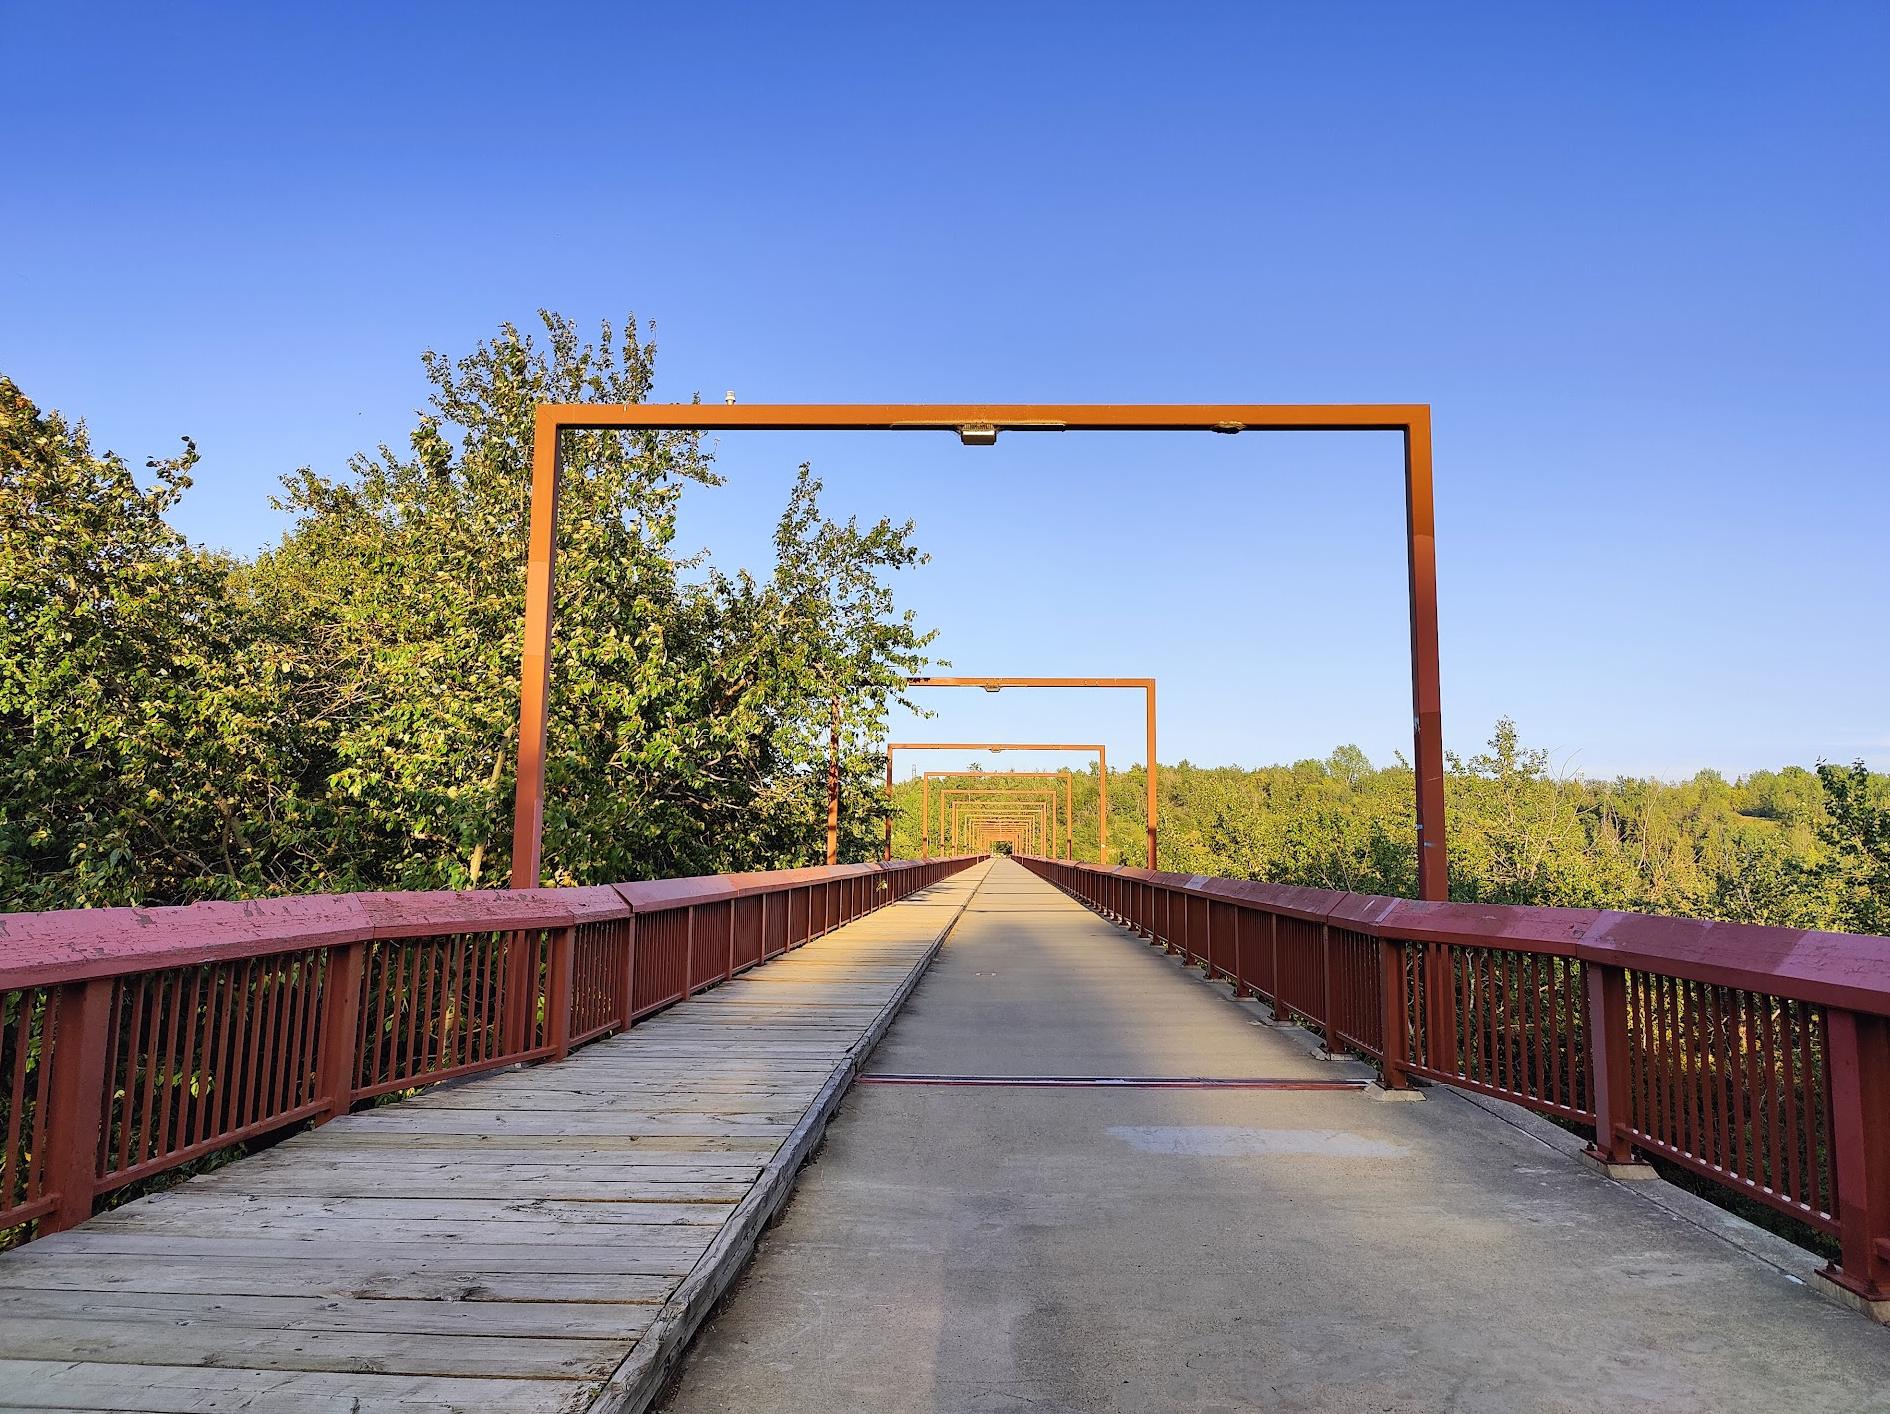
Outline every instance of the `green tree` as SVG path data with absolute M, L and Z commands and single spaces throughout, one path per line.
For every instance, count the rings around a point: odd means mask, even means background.
M 81 427 L 35 409 L 10 382 L 0 392 L 0 907 L 56 907 L 329 889 L 494 885 L 508 876 L 533 405 L 542 401 L 640 401 L 650 391 L 655 347 L 632 325 L 588 343 L 569 321 L 547 313 L 540 340 L 507 326 L 462 359 L 424 356 L 432 397 L 400 453 L 385 444 L 333 477 L 305 468 L 287 479 L 280 503 L 296 520 L 279 544 L 248 563 L 194 549 L 167 523 L 196 454 L 151 464 L 148 489 L 115 456 L 94 454 Z M 548 881 L 589 881 L 815 862 L 822 854 L 828 702 L 842 701 L 849 858 L 871 853 L 880 819 L 883 721 L 931 641 L 896 604 L 890 577 L 920 559 L 910 522 L 834 523 L 820 511 L 820 483 L 803 467 L 777 530 L 775 563 L 760 575 L 726 573 L 676 548 L 676 508 L 685 489 L 720 483 L 696 436 L 661 431 L 566 434 L 545 823 Z
M 1816 771 L 1824 793 L 1824 816 L 1817 833 L 1827 853 L 1816 872 L 1826 894 L 1829 925 L 1840 930 L 1879 934 L 1890 933 L 1890 789 L 1858 760 L 1848 769 L 1820 762 Z
M 1710 769 L 1680 783 L 1628 777 L 1604 781 L 1554 775 L 1547 752 L 1527 745 L 1513 721 L 1498 721 L 1485 750 L 1467 759 L 1449 758 L 1446 779 L 1452 897 L 1466 900 L 1618 908 L 1793 926 L 1883 931 L 1890 923 L 1890 868 L 1886 868 L 1890 779 L 1858 767 L 1791 768 L 1730 780 Z M 1406 761 L 1376 767 L 1354 746 L 1341 746 L 1328 757 L 1254 769 L 1163 765 L 1161 863 L 1167 869 L 1405 896 L 1415 892 L 1413 779 Z M 1112 774 L 1111 797 L 1129 802 L 1112 828 L 1119 857 L 1139 863 L 1141 767 Z M 1096 775 L 1075 777 L 1079 856 L 1094 858 Z M 903 802 L 916 822 L 917 785 L 899 787 Z
M 269 745 L 248 729 L 245 683 L 251 626 L 226 592 L 228 561 L 189 546 L 167 523 L 166 514 L 189 486 L 197 451 L 187 437 L 179 457 L 148 462 L 152 485 L 141 487 L 122 457 L 93 451 L 86 428 L 34 406 L 11 380 L 0 378 L 0 907 L 90 906 L 246 891 L 262 878 L 247 789 Z
M 814 856 L 813 759 L 836 691 L 857 728 L 878 721 L 929 639 L 897 612 L 883 574 L 916 561 L 911 524 L 833 525 L 818 510 L 819 483 L 803 469 L 776 535 L 777 563 L 768 579 L 726 574 L 676 549 L 676 509 L 685 486 L 720 484 L 695 433 L 612 431 L 565 435 L 544 829 L 547 882 L 572 882 L 806 862 Z M 507 872 L 533 405 L 542 402 L 638 402 L 648 394 L 656 350 L 631 324 L 588 345 L 568 321 L 546 314 L 544 345 L 510 326 L 458 362 L 426 355 L 433 399 L 402 456 L 384 445 L 336 481 L 305 470 L 290 480 L 283 504 L 300 518 L 281 546 L 259 559 L 248 585 L 275 638 L 310 659 L 298 676 L 318 698 L 302 705 L 333 761 L 331 805 L 353 885 L 370 879 L 409 887 L 501 881 Z M 847 759 L 850 792 L 863 802 L 871 765 L 855 750 Z

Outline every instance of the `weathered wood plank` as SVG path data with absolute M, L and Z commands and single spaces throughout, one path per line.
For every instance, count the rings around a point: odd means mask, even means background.
M 819 1086 L 809 1086 L 802 1090 L 774 1091 L 756 1095 L 677 1089 L 626 1090 L 613 1095 L 601 1089 L 567 1092 L 515 1092 L 498 1096 L 466 1090 L 415 1103 L 424 1113 L 445 1110 L 489 1110 L 495 1099 L 503 1099 L 543 1116 L 561 1112 L 665 1116 L 706 1112 L 720 1118 L 741 1115 L 767 1116 L 797 1114 L 813 1097 Z
M 171 1229 L 84 1226 L 61 1235 L 62 1250 L 89 1253 L 115 1252 L 144 1257 L 164 1255 L 292 1257 L 371 1252 L 421 1263 L 444 1242 L 503 1269 L 523 1270 L 519 1263 L 538 1261 L 549 1265 L 530 1269 L 559 1270 L 564 1263 L 589 1270 L 637 1270 L 620 1264 L 641 1260 L 643 1254 L 699 1254 L 713 1230 L 694 1225 L 571 1225 L 531 1222 L 480 1223 L 460 1222 L 414 1223 L 295 1219 L 263 1231 L 237 1221 L 218 1224 L 218 1231 L 191 1233 Z M 599 1250 L 607 1238 L 609 1250 Z
M 722 1135 L 616 1134 L 585 1135 L 534 1135 L 519 1133 L 403 1133 L 389 1130 L 353 1133 L 346 1143 L 338 1142 L 331 1147 L 342 1152 L 442 1150 L 457 1153 L 490 1153 L 539 1157 L 562 1151 L 574 1151 L 584 1156 L 635 1155 L 639 1162 L 662 1162 L 662 1154 L 747 1154 L 772 1155 L 779 1146 L 778 1139 Z
M 297 1222 L 318 1225 L 357 1223 L 373 1228 L 423 1224 L 474 1229 L 487 1224 L 531 1223 L 661 1227 L 719 1224 L 723 1205 L 656 1201 L 572 1202 L 525 1197 L 493 1201 L 438 1196 L 410 1201 L 377 1196 L 305 1197 L 259 1194 L 232 1201 L 217 1193 L 206 1197 L 181 1191 L 160 1207 L 128 1217 L 122 1211 L 102 1215 L 91 1224 L 91 1231 L 213 1232 L 212 1223 L 225 1218 L 231 1230 L 259 1234 L 284 1231 Z
M 385 1124 L 384 1131 L 404 1138 L 415 1135 L 464 1135 L 505 1134 L 540 1137 L 546 1136 L 781 1137 L 791 1128 L 796 1115 L 724 1115 L 702 1112 L 690 1114 L 657 1114 L 635 1109 L 550 1115 L 487 1109 L 417 1110 L 403 1117 L 398 1127 Z
M 655 1302 L 618 1305 L 499 1301 L 455 1302 L 327 1296 L 200 1294 L 0 1289 L 0 1322 L 23 1317 L 82 1319 L 105 1323 L 154 1322 L 182 1327 L 197 1326 L 454 1336 L 547 1337 L 612 1340 L 638 1334 L 653 1316 Z
M 342 1198 L 349 1197 L 485 1199 L 511 1201 L 526 1199 L 629 1202 L 731 1202 L 739 1200 L 760 1171 L 754 1166 L 627 1165 L 614 1171 L 610 1166 L 566 1165 L 523 1167 L 512 1164 L 459 1164 L 446 1168 L 355 1163 L 342 1165 L 328 1164 L 271 1175 L 271 1197 Z
M 78 1360 L 147 1365 L 179 1365 L 444 1376 L 592 1379 L 606 1378 L 621 1358 L 623 1345 L 615 1341 L 577 1340 L 543 1336 L 515 1338 L 482 1334 L 462 1336 L 292 1329 L 264 1329 L 226 1324 L 158 1323 L 7 1314 L 4 1326 L 7 1353 L 17 1359 Z
M 660 1271 L 577 1271 L 564 1262 L 549 1270 L 503 1270 L 481 1262 L 438 1259 L 421 1264 L 403 1260 L 377 1261 L 370 1257 L 263 1258 L 202 1260 L 153 1256 L 131 1263 L 118 1254 L 74 1254 L 52 1263 L 0 1262 L 0 1289 L 231 1295 L 339 1296 L 438 1303 L 446 1310 L 471 1302 L 498 1301 L 589 1304 L 662 1302 L 687 1268 L 676 1260 L 646 1262 Z
M 806 1156 L 871 1036 L 877 1036 L 974 885 L 954 883 L 947 903 L 899 904 L 552 1064 L 457 1082 L 401 1103 L 365 1111 L 0 1257 L 0 1409 L 572 1411 L 587 1407 L 600 1390 L 655 1389 L 654 1378 L 739 1263 Z
M 588 1405 L 598 1386 L 593 1382 L 504 1379 L 473 1380 L 367 1374 L 346 1374 L 11 1359 L 0 1357 L 0 1395 L 9 1409 L 56 1410 L 133 1410 L 161 1414 L 202 1414 L 206 1411 L 261 1410 L 276 1414 L 460 1414 L 473 1410 L 502 1409 L 524 1414 L 574 1414 Z

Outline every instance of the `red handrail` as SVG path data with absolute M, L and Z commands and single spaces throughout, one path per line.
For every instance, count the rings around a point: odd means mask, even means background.
M 1634 1163 L 1637 1151 L 1660 1157 L 1836 1237 L 1842 1256 L 1825 1275 L 1868 1301 L 1890 1300 L 1890 938 L 1595 910 L 1433 902 L 1020 856 L 1019 862 L 1101 913 L 1232 982 L 1237 994 L 1265 997 L 1278 1018 L 1298 1018 L 1324 1034 L 1328 1048 L 1355 1050 L 1380 1062 L 1382 1084 L 1401 1089 L 1414 1076 L 1494 1096 L 1595 1127 L 1594 1156 L 1610 1164 Z
M 555 1058 L 970 865 L 970 856 L 552 889 L 375 893 L 0 915 L 0 1232 L 21 1239 L 84 1221 L 99 1197 L 234 1143 L 335 1117 L 362 1100 L 520 1062 Z

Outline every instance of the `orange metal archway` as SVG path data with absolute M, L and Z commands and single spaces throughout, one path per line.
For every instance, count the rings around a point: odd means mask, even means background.
M 964 832 L 980 824 L 998 821 L 1029 828 L 1032 832 L 1032 839 L 1046 855 L 1049 851 L 1046 843 L 1054 827 L 1050 817 L 1051 806 L 1041 801 L 1035 805 L 982 801 L 951 802 L 950 811 L 951 838 L 954 850 L 962 843 Z
M 889 742 L 886 747 L 887 759 L 887 789 L 889 804 L 893 790 L 893 757 L 899 750 L 1001 752 L 1095 752 L 1098 762 L 1098 804 L 1099 818 L 1098 863 L 1107 863 L 1109 770 L 1106 746 L 1100 743 L 936 742 Z M 922 781 L 922 824 L 921 857 L 929 857 L 929 815 L 925 812 L 926 794 L 924 781 L 948 772 L 925 772 Z M 889 809 L 886 836 L 886 858 L 891 859 L 892 821 Z M 1070 850 L 1073 858 L 1073 837 Z
M 921 857 L 929 857 L 930 833 L 929 797 L 931 781 L 940 780 L 939 792 L 941 821 L 946 797 L 979 789 L 979 781 L 998 783 L 1036 779 L 1063 780 L 1065 800 L 1064 817 L 1067 833 L 1073 837 L 1073 775 L 1067 768 L 1059 771 L 1026 772 L 988 772 L 972 770 L 938 770 L 925 772 L 921 778 L 922 841 Z M 1048 792 L 1054 807 L 1055 786 L 1027 788 L 1013 793 L 999 789 L 994 785 L 988 793 L 997 797 L 1014 794 L 1021 797 Z M 943 782 L 960 779 L 968 784 L 962 787 L 950 787 Z
M 1145 699 L 1146 755 L 1146 822 L 1147 868 L 1157 868 L 1158 793 L 1156 682 L 1153 678 L 987 676 L 963 676 L 941 677 L 921 676 L 908 679 L 908 685 L 916 687 L 974 687 L 995 693 L 1007 688 L 1129 689 L 1144 692 Z
M 1378 431 L 1399 433 L 1403 442 L 1409 595 L 1419 895 L 1429 900 L 1448 897 L 1437 625 L 1435 524 L 1430 406 L 1423 404 L 1161 404 L 1157 405 L 977 404 L 870 405 L 540 404 L 535 408 L 512 876 L 516 888 L 540 884 L 561 439 L 565 430 L 726 431 L 946 431 L 968 445 L 989 445 L 1003 432 L 1108 431 L 1241 433 L 1247 431 Z

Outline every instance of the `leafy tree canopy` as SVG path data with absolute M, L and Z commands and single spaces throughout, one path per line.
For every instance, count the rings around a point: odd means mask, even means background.
M 1514 722 L 1498 721 L 1483 752 L 1447 760 L 1446 793 L 1452 897 L 1501 903 L 1603 907 L 1807 927 L 1890 933 L 1890 778 L 1856 765 L 1762 771 L 1733 782 L 1710 770 L 1678 783 L 1632 778 L 1601 781 L 1557 775 L 1546 751 L 1526 746 Z M 1345 745 L 1324 758 L 1253 769 L 1173 764 L 1160 768 L 1161 864 L 1164 869 L 1405 896 L 1416 892 L 1412 771 L 1402 759 L 1377 767 L 1355 746 Z M 1111 773 L 1109 858 L 1139 864 L 1143 858 L 1143 772 L 1135 768 Z M 1093 765 L 1074 774 L 1076 856 L 1096 858 L 1099 781 Z M 895 850 L 916 852 L 920 840 L 918 785 L 898 785 Z
M 34 408 L 10 382 L 0 389 L 0 903 L 13 908 L 140 902 L 325 889 L 493 885 L 508 875 L 533 405 L 542 401 L 642 401 L 652 387 L 655 347 L 632 323 L 587 342 L 569 321 L 546 313 L 539 339 L 507 325 L 464 357 L 424 356 L 432 398 L 400 450 L 383 444 L 334 477 L 306 468 L 287 478 L 279 504 L 296 518 L 282 542 L 248 562 L 193 549 L 167 524 L 196 454 L 149 464 L 156 485 L 144 489 L 116 456 L 94 454 L 82 428 Z M 685 488 L 721 484 L 697 437 L 664 431 L 566 434 L 544 846 L 549 883 L 810 863 L 822 849 L 830 700 L 840 698 L 850 855 L 869 851 L 877 826 L 885 717 L 932 640 L 895 602 L 890 576 L 920 561 L 911 522 L 836 523 L 820 510 L 820 482 L 803 465 L 777 527 L 774 565 L 758 577 L 677 552 L 676 511 Z

